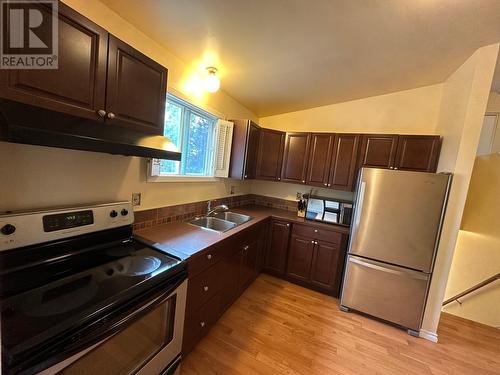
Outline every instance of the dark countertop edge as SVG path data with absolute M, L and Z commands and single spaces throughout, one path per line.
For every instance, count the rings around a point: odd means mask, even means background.
M 236 235 L 266 220 L 281 220 L 290 222 L 301 225 L 318 227 L 327 230 L 339 232 L 345 235 L 350 235 L 350 228 L 345 226 L 324 223 L 305 219 L 297 216 L 295 212 L 255 205 L 233 207 L 229 211 L 251 215 L 253 219 L 226 232 L 224 232 L 216 235 L 220 236 L 212 242 L 203 247 L 191 253 L 180 250 L 177 248 L 152 240 L 147 237 L 148 232 L 153 231 L 166 231 L 174 225 L 190 225 L 186 222 L 181 222 L 164 224 L 145 229 L 139 230 L 134 232 L 134 236 L 140 240 L 147 242 L 159 250 L 175 256 L 183 260 L 200 255 L 205 251 L 214 247 Z M 190 230 L 194 230 L 200 234 L 204 232 L 214 234 L 214 232 L 208 232 L 204 229 L 191 226 Z M 253 216 L 257 213 L 259 215 Z

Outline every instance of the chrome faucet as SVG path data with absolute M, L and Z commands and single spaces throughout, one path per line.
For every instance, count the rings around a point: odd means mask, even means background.
M 221 211 L 226 211 L 229 209 L 227 205 L 219 205 L 211 209 L 211 202 L 209 199 L 207 207 L 207 212 L 206 216 L 210 216 L 215 213 Z

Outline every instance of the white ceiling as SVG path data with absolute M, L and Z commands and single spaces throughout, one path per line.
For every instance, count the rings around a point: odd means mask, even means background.
M 500 0 L 167 0 L 101 0 L 112 9 L 189 64 L 199 61 L 208 49 L 220 57 L 217 64 L 221 74 L 223 90 L 261 117 L 286 112 L 428 85 L 442 82 L 479 47 L 500 41 Z

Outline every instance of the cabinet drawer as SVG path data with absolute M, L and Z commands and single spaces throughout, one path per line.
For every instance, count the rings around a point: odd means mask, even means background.
M 219 263 L 200 273 L 193 278 L 190 278 L 188 283 L 187 308 L 190 312 L 196 310 L 220 290 Z
M 309 226 L 297 224 L 294 224 L 292 232 L 294 235 L 303 236 L 315 239 L 331 242 L 331 243 L 340 244 L 342 237 L 341 233 L 313 226 Z
M 221 259 L 223 258 L 223 249 L 219 246 L 207 250 L 195 256 L 188 259 L 188 272 L 190 278 L 196 275 L 214 265 Z
M 214 296 L 197 310 L 186 315 L 183 337 L 183 355 L 186 355 L 208 331 L 215 323 L 219 317 L 220 309 L 220 293 Z

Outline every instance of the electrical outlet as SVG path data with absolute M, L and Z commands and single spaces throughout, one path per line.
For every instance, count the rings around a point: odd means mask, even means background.
M 141 203 L 141 193 L 132 193 L 132 206 L 139 206 Z
M 297 192 L 296 195 L 296 199 L 298 200 L 302 199 L 302 193 L 301 192 Z

